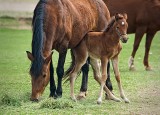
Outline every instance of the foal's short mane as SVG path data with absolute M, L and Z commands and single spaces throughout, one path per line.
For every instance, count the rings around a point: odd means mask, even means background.
M 111 28 L 116 20 L 115 21 L 115 16 L 113 16 L 109 22 L 107 26 L 104 30 L 104 32 L 108 32 L 110 28 Z

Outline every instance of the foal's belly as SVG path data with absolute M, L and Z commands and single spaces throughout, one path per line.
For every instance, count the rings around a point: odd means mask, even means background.
M 90 57 L 94 59 L 100 59 L 100 56 L 94 53 L 90 52 L 88 52 L 89 56 Z

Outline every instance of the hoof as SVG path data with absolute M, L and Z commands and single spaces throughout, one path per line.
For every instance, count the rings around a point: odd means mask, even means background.
M 97 101 L 97 105 L 98 103 L 99 105 L 102 103 L 102 99 L 99 98 Z
M 121 98 L 123 99 L 125 103 L 130 103 L 130 101 L 125 97 L 126 98 Z
M 114 101 L 117 102 L 121 102 L 121 100 L 120 99 L 115 97 L 115 98 L 110 99 Z
M 129 70 L 134 71 L 135 70 L 134 63 L 134 58 L 131 56 L 128 61 Z
M 105 100 L 111 100 L 111 98 L 107 95 L 109 94 L 105 94 Z M 112 91 L 111 93 L 114 95 L 114 93 Z
M 86 92 L 80 92 L 78 96 L 77 95 L 77 100 L 81 100 L 86 98 Z
M 77 102 L 77 99 L 74 97 L 70 97 L 72 101 L 73 100 L 75 102 Z
M 130 103 L 130 102 L 127 98 L 123 101 L 125 101 L 125 103 Z
M 136 70 L 134 66 L 135 65 L 133 65 L 129 67 L 130 72 L 131 71 L 135 71 Z
M 52 94 L 50 94 L 49 97 L 51 97 L 55 99 L 59 98 L 58 97 L 56 93 Z
M 147 71 L 152 71 L 152 70 L 151 66 L 149 66 L 144 69 Z

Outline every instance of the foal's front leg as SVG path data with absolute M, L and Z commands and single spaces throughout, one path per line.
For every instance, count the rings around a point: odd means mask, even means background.
M 106 66 L 108 62 L 108 59 L 104 57 L 102 57 L 101 60 L 102 76 L 101 78 L 100 89 L 99 96 L 97 102 L 99 104 L 103 103 L 102 102 L 103 93 L 103 89 L 105 85 L 105 83 L 107 79 L 107 67 Z
M 116 56 L 116 57 L 112 59 L 112 63 L 115 76 L 116 80 L 118 84 L 119 89 L 121 98 L 127 103 L 129 103 L 129 101 L 126 97 L 123 90 L 121 83 L 120 76 L 120 74 L 118 66 L 118 56 Z
M 98 62 L 99 61 L 91 58 L 90 62 L 93 70 L 94 75 L 94 79 L 101 85 L 101 80 L 102 82 L 101 77 L 100 66 Z M 113 101 L 120 102 L 120 99 L 115 97 L 110 91 L 106 85 L 104 85 L 104 88 L 103 88 L 106 93 L 108 97 L 108 99 L 115 100 Z M 97 103 L 100 104 L 102 103 L 102 98 L 100 99 L 98 99 Z

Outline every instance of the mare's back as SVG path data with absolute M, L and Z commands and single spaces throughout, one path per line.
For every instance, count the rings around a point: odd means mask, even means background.
M 56 50 L 56 46 L 58 46 L 61 44 L 65 44 L 67 40 L 70 48 L 75 47 L 81 40 L 86 33 L 91 30 L 99 31 L 103 29 L 107 25 L 108 19 L 109 21 L 110 16 L 109 12 L 106 6 L 103 2 L 102 0 L 48 0 L 49 2 L 47 5 L 47 9 L 46 11 L 48 16 L 47 17 L 51 19 L 45 22 L 48 24 L 46 24 L 48 29 L 45 30 L 47 30 L 51 28 L 56 31 L 52 34 L 56 37 L 54 39 L 55 41 L 53 46 Z

